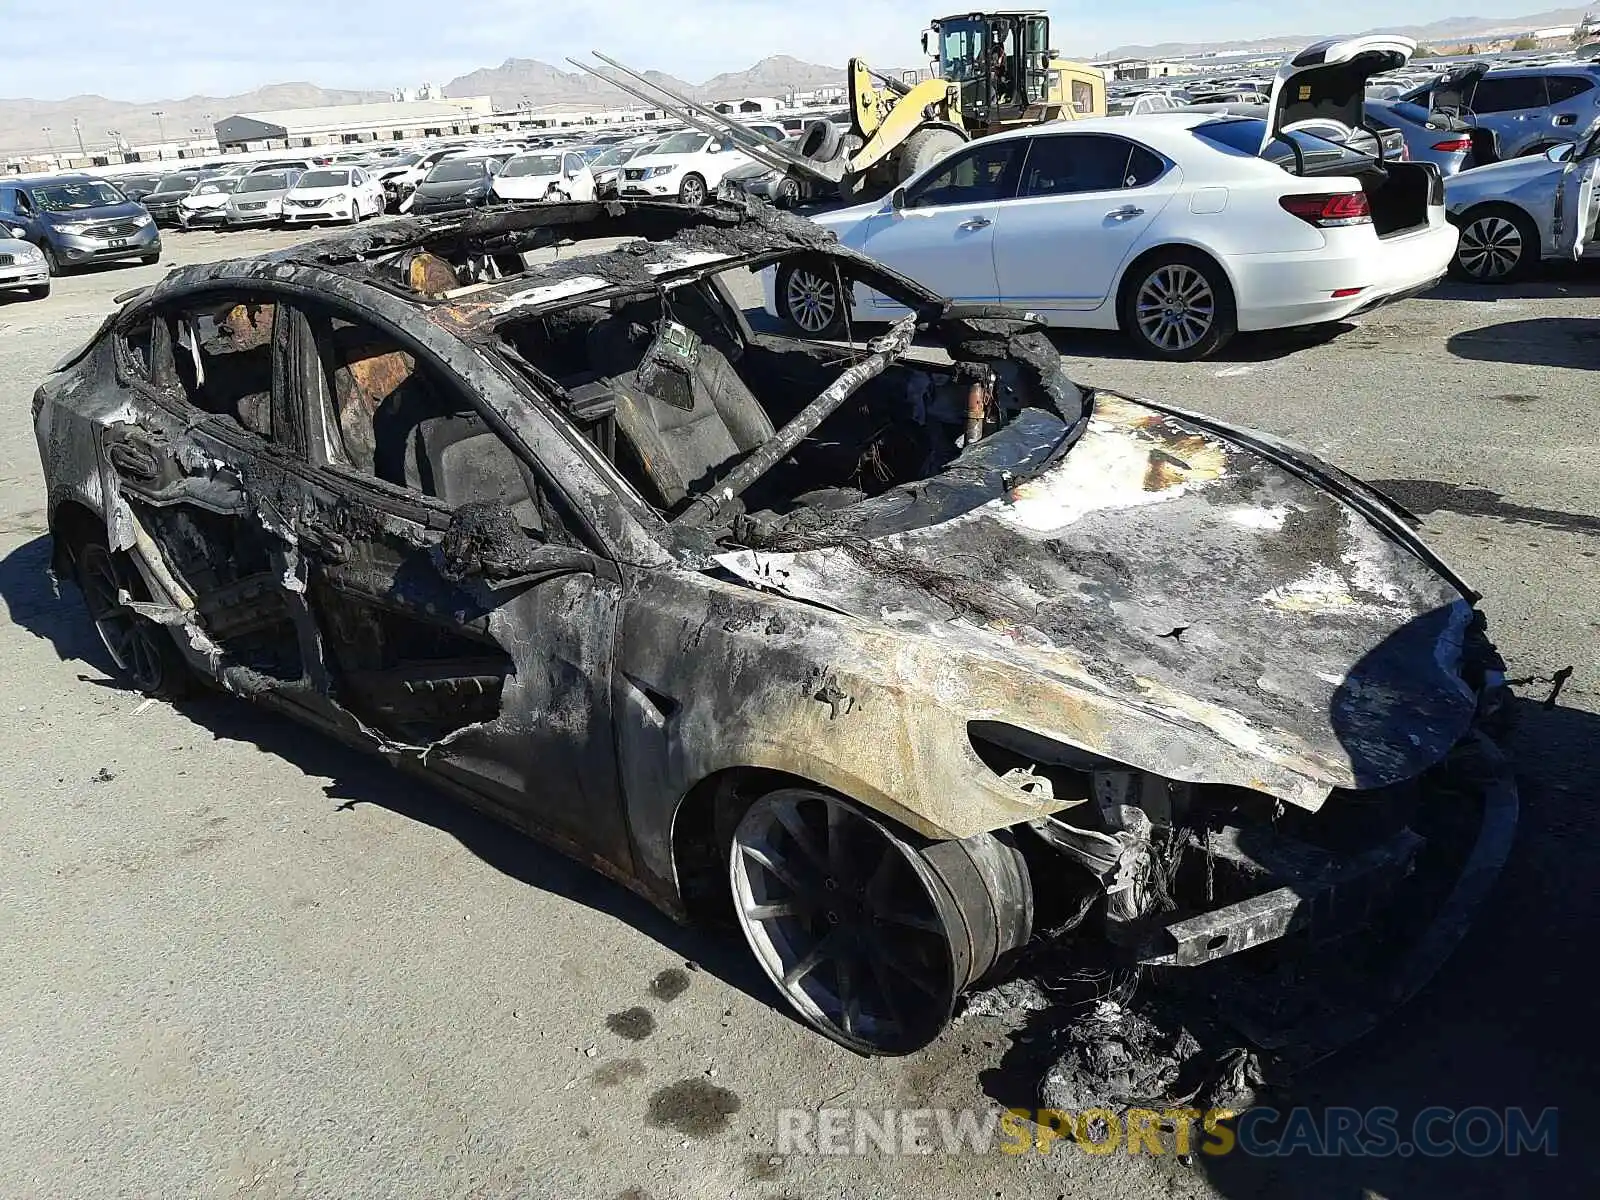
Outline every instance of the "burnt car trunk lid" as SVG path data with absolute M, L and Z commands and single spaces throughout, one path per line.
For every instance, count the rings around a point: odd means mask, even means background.
M 928 635 L 1073 687 L 1115 696 L 1148 717 L 1206 735 L 1292 771 L 1320 789 L 1379 787 L 1413 777 L 1441 758 L 1469 730 L 1476 699 L 1459 674 L 1471 603 L 1451 577 L 1408 545 L 1400 522 L 1385 522 L 1309 470 L 1293 470 L 1219 428 L 1101 392 L 1087 433 L 1061 462 L 987 502 L 949 519 L 888 533 L 836 530 L 831 543 L 784 553 L 741 551 L 719 557 L 722 565 L 753 584 L 884 624 Z M 1310 792 L 1262 786 L 1304 805 Z M 1017 714 L 1016 719 L 1048 728 L 1051 714 Z

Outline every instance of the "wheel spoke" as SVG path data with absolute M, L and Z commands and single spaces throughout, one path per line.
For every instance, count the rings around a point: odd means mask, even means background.
M 746 916 L 753 920 L 764 921 L 794 916 L 813 911 L 813 905 L 797 897 L 791 897 L 780 901 L 761 903 L 753 903 L 745 906 L 744 911 Z
M 853 1035 L 857 1032 L 860 1024 L 859 998 L 855 984 L 854 967 L 848 955 L 842 955 L 834 959 L 835 977 L 835 988 L 840 1007 L 840 1024 L 846 1033 Z
M 779 823 L 799 850 L 817 867 L 825 871 L 829 869 L 829 860 L 821 848 L 816 845 L 811 832 L 797 808 L 785 805 L 776 812 Z
M 782 980 L 785 987 L 792 987 L 812 972 L 823 962 L 834 958 L 841 939 L 838 929 L 833 929 L 813 945 L 809 950 L 784 972 Z
M 786 863 L 781 863 L 764 847 L 746 844 L 740 847 L 744 857 L 754 862 L 764 871 L 788 887 L 792 892 L 799 893 L 805 891 L 806 887 L 789 868 Z

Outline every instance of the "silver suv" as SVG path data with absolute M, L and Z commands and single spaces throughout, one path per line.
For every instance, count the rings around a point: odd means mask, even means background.
M 1397 116 L 1407 116 L 1409 108 L 1419 107 L 1426 116 L 1455 117 L 1472 141 L 1471 165 L 1480 166 L 1493 161 L 1541 153 L 1549 147 L 1578 139 L 1600 113 L 1600 64 L 1574 63 L 1542 66 L 1488 69 L 1481 62 L 1464 66 L 1386 106 Z M 1435 120 L 1430 128 L 1435 131 L 1442 123 Z

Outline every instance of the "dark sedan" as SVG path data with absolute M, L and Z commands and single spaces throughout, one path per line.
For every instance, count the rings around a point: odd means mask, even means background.
M 409 199 L 409 211 L 416 214 L 480 206 L 487 203 L 492 193 L 493 182 L 503 165 L 501 159 L 489 157 L 460 157 L 441 161 L 426 176 Z
M 196 170 L 177 172 L 164 176 L 152 191 L 143 196 L 142 203 L 159 225 L 178 226 L 181 201 L 191 193 L 203 177 L 203 172 Z

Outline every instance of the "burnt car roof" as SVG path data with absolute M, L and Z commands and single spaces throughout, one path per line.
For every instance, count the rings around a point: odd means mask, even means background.
M 717 200 L 697 210 L 667 203 L 635 202 L 505 205 L 472 212 L 407 218 L 304 243 L 268 254 L 181 269 L 170 274 L 151 294 L 260 272 L 265 264 L 317 265 L 397 291 L 458 332 L 491 327 L 505 320 L 563 307 L 612 291 L 656 291 L 678 280 L 742 266 L 754 266 L 797 252 L 814 251 L 851 263 L 850 272 L 892 284 L 895 291 L 924 306 L 943 307 L 947 302 L 915 282 L 840 244 L 832 231 L 752 199 Z M 403 285 L 397 275 L 380 268 L 410 251 L 424 251 L 448 258 L 533 251 L 553 247 L 559 252 L 552 261 L 531 265 L 491 282 L 471 283 L 430 297 Z

